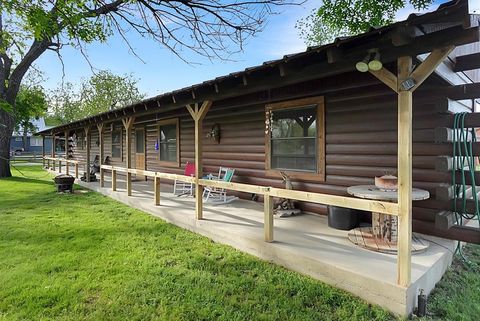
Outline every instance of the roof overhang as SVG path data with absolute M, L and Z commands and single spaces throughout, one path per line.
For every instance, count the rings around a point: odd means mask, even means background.
M 159 95 L 119 109 L 109 111 L 39 132 L 39 134 L 47 135 L 75 128 L 135 115 L 139 116 L 151 113 L 169 111 L 183 107 L 188 104 L 200 103 L 206 100 L 216 101 L 311 80 L 332 76 L 355 70 L 355 63 L 364 58 L 368 50 L 375 48 L 381 53 L 382 63 L 387 64 L 395 61 L 402 56 L 416 56 L 430 52 L 435 49 L 453 45 L 458 46 L 480 41 L 479 16 L 470 14 L 468 0 L 458 0 L 443 4 L 435 11 L 421 15 L 412 14 L 405 20 L 380 28 L 373 28 L 368 32 L 355 36 L 337 39 L 331 44 L 309 48 L 304 52 L 285 56 L 281 59 L 265 62 L 261 65 L 253 67 L 195 85 Z

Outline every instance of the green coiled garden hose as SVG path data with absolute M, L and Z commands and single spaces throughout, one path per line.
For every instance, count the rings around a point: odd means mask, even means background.
M 473 154 L 473 145 L 476 141 L 476 133 L 474 128 L 465 129 L 465 118 L 468 113 L 458 113 L 454 115 L 453 137 L 452 170 L 452 184 L 454 192 L 453 199 L 453 209 L 457 225 L 463 225 L 463 219 L 471 220 L 473 219 L 480 220 L 480 212 L 475 177 L 475 157 Z M 473 213 L 468 211 L 467 206 L 467 189 L 466 178 L 470 174 L 472 192 L 472 196 L 475 205 Z M 464 260 L 468 262 L 462 252 L 462 248 L 459 241 L 455 252 L 460 254 Z M 461 182 L 456 182 L 458 171 L 461 175 Z M 461 208 L 458 208 L 457 203 L 461 196 Z M 471 137 L 469 140 L 469 132 Z

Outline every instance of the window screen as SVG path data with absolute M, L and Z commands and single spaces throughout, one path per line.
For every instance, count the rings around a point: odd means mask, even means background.
M 159 157 L 161 161 L 177 162 L 177 147 L 178 149 L 177 142 L 177 123 L 172 123 L 170 124 L 164 124 L 159 126 Z
M 122 156 L 122 131 L 120 130 L 114 130 L 113 129 L 112 134 L 111 153 L 113 158 L 121 158 Z
M 272 111 L 271 142 L 271 169 L 317 172 L 317 123 L 316 125 L 317 106 L 311 106 L 298 108 L 278 109 Z

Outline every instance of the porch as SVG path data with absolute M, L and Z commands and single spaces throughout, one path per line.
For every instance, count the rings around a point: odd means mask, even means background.
M 215 205 L 203 204 L 203 220 L 197 220 L 195 216 L 195 198 L 186 196 L 178 197 L 173 195 L 171 185 L 163 184 L 157 186 L 150 181 L 138 180 L 131 180 L 131 196 L 128 196 L 126 176 L 117 175 L 114 192 L 111 176 L 103 171 L 103 186 L 98 182 L 87 183 L 78 180 L 78 184 L 111 197 L 130 206 L 147 212 L 173 224 L 210 238 L 214 241 L 230 245 L 237 249 L 346 290 L 372 303 L 380 305 L 395 313 L 403 315 L 411 313 L 416 304 L 416 296 L 421 288 L 428 294 L 440 278 L 451 261 L 455 242 L 429 236 L 422 236 L 430 241 L 430 246 L 426 252 L 412 255 L 411 273 L 411 283 L 407 288 L 397 284 L 397 256 L 364 250 L 348 241 L 347 232 L 328 228 L 326 216 L 307 214 L 286 218 L 274 219 L 274 242 L 265 242 L 264 227 L 264 207 L 262 203 L 240 200 L 224 205 Z M 156 205 L 156 192 L 161 190 L 161 206 Z

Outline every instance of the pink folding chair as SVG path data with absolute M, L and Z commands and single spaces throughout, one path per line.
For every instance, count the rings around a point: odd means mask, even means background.
M 174 183 L 174 189 L 173 194 L 179 196 L 184 195 L 188 195 L 192 196 L 193 194 L 193 183 L 189 183 L 175 180 Z M 195 165 L 196 164 L 187 162 L 185 166 L 185 168 L 184 175 L 194 177 L 195 175 Z

